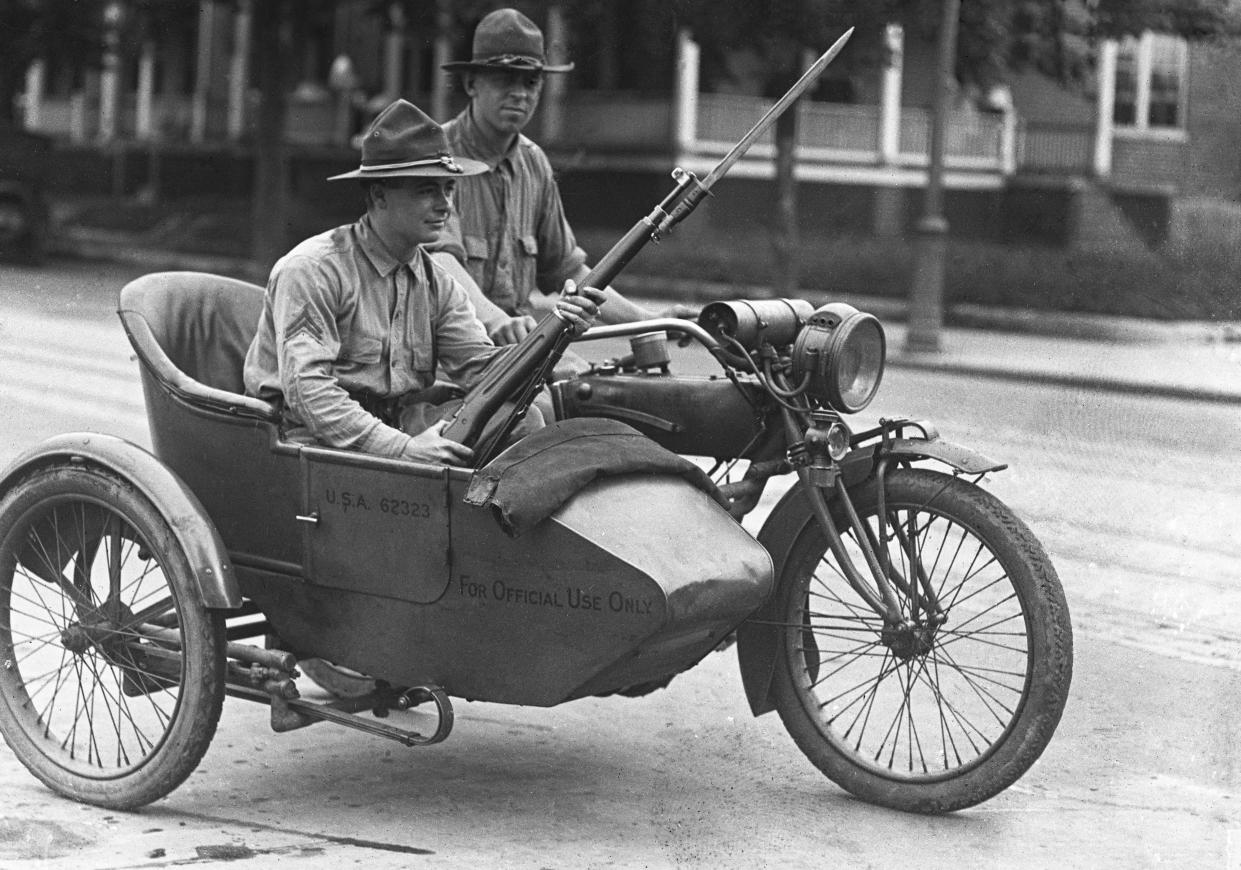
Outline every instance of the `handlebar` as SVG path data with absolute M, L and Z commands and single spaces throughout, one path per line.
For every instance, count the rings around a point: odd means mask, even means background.
M 695 322 L 678 318 L 657 318 L 648 320 L 604 326 L 592 327 L 583 334 L 575 339 L 575 343 L 586 341 L 630 336 L 659 331 L 680 333 L 692 337 L 714 354 L 723 349 L 711 335 Z

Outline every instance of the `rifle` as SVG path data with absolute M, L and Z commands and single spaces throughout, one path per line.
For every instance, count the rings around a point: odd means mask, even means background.
M 463 403 L 443 432 L 443 436 L 475 449 L 475 468 L 486 464 L 498 451 L 546 381 L 573 338 L 571 326 L 554 311 L 544 316 L 532 331 L 493 364 L 464 399 Z M 595 265 L 579 285 L 606 288 L 648 241 L 657 242 L 697 207 L 713 186 L 796 99 L 809 88 L 849 40 L 854 30 L 851 26 L 747 132 L 703 180 L 677 166 L 672 175 L 676 186 L 650 213 L 638 221 Z M 502 416 L 492 420 L 506 403 L 511 403 Z

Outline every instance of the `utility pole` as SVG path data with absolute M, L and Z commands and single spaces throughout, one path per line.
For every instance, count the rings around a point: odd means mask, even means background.
M 956 48 L 960 0 L 943 0 L 939 37 L 937 71 L 933 101 L 928 175 L 924 198 L 924 213 L 917 226 L 913 283 L 908 307 L 905 349 L 911 352 L 939 352 L 943 318 L 943 287 L 946 268 L 948 223 L 943 212 L 944 191 L 943 182 L 946 129 L 955 82 Z

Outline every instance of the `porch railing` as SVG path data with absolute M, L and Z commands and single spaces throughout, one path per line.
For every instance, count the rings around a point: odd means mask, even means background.
M 1053 174 L 1091 174 L 1092 169 L 1095 131 L 1093 127 L 1084 125 L 1038 123 L 1019 121 L 1017 135 L 1017 166 L 1024 171 Z
M 1010 131 L 1001 115 L 958 112 L 950 119 L 947 129 L 947 161 L 951 167 L 997 173 L 1017 170 L 1053 173 L 1087 173 L 1091 170 L 1095 131 L 1090 126 L 1046 124 L 1018 120 Z M 879 107 L 805 102 L 798 105 L 798 159 L 817 165 L 922 167 L 926 165 L 930 134 L 930 112 L 924 108 L 905 107 L 901 110 L 897 153 L 885 161 L 880 152 L 881 120 Z M 605 155 L 667 154 L 674 149 L 673 106 L 667 97 L 578 90 L 567 95 L 558 135 L 542 137 L 547 144 Z M 689 150 L 708 157 L 723 154 L 771 104 L 752 95 L 700 94 L 697 101 L 696 137 Z M 94 114 L 78 100 L 50 98 L 42 104 L 40 131 L 88 141 L 98 133 L 89 123 Z M 289 107 L 288 128 L 290 142 L 306 145 L 331 145 L 334 132 L 332 105 L 293 102 Z M 187 99 L 162 99 L 154 124 L 163 137 L 177 141 L 188 135 L 190 107 Z M 774 154 L 774 138 L 770 132 L 759 139 L 748 155 L 752 161 L 770 160 Z M 121 137 L 135 125 L 133 99 L 122 101 L 120 116 Z

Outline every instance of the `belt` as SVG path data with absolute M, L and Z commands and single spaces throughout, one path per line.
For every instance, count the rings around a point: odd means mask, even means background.
M 386 397 L 364 390 L 349 392 L 350 398 L 357 402 L 363 409 L 390 427 L 399 428 L 400 410 L 406 396 L 402 395 Z
M 401 428 L 400 421 L 401 411 L 411 404 L 422 403 L 433 405 L 441 405 L 463 396 L 465 391 L 454 385 L 443 382 L 437 382 L 426 388 L 390 397 L 380 396 L 367 390 L 350 391 L 349 396 L 365 410 L 390 427 Z

